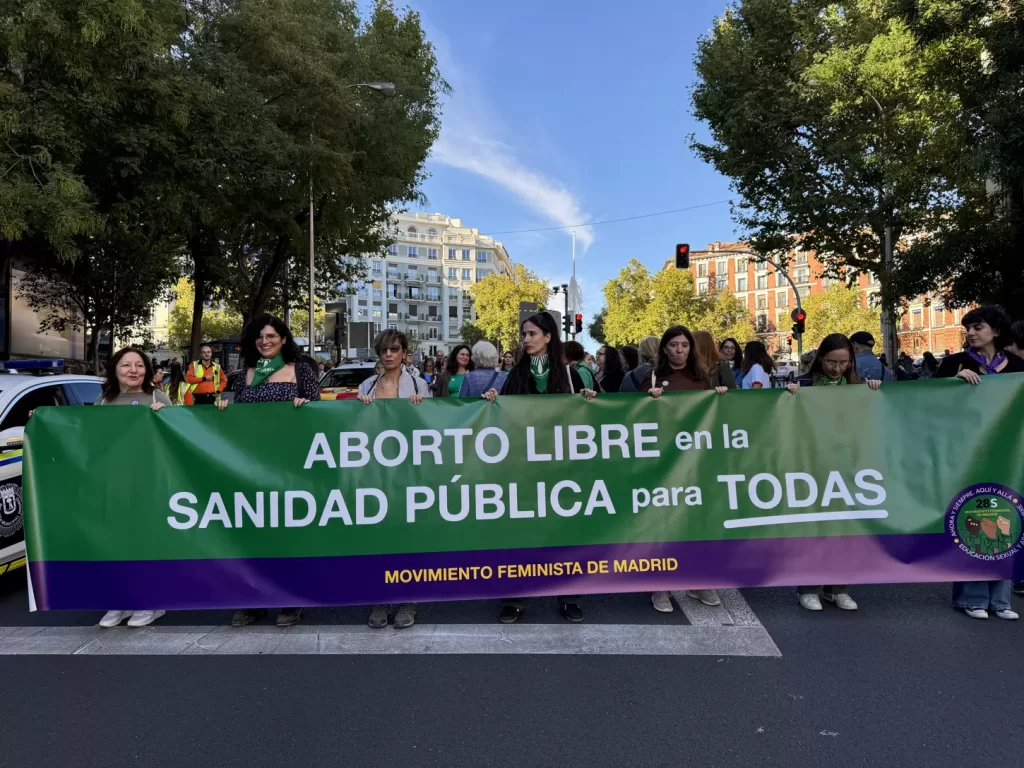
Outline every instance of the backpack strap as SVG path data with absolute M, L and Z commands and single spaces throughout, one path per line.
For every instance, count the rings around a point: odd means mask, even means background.
M 493 384 L 496 379 L 498 375 L 498 371 L 496 369 L 492 374 L 492 375 L 487 385 L 484 390 L 485 393 L 491 389 Z

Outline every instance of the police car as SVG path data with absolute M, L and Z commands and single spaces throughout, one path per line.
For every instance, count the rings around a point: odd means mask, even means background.
M 47 406 L 92 405 L 100 396 L 103 379 L 93 376 L 49 373 L 63 369 L 64 360 L 26 360 L 0 362 L 0 575 L 25 566 L 25 546 L 23 524 L 22 483 L 24 430 L 31 412 L 40 407 Z

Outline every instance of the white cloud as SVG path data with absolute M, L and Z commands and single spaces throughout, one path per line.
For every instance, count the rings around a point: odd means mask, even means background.
M 496 132 L 486 125 L 484 116 L 494 113 L 471 74 L 460 68 L 453 58 L 447 37 L 431 29 L 441 71 L 453 88 L 453 93 L 444 106 L 441 135 L 431 151 L 432 161 L 480 176 L 511 192 L 528 208 L 544 216 L 555 226 L 571 227 L 591 219 L 577 198 L 565 185 L 522 161 L 516 148 L 497 139 Z M 576 226 L 578 243 L 584 252 L 594 241 L 594 232 L 590 226 Z M 565 229 L 564 234 L 571 238 L 571 230 Z

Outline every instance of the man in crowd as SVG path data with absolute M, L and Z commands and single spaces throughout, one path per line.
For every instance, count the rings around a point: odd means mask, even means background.
M 883 366 L 882 362 L 873 354 L 873 347 L 875 343 L 873 336 L 868 331 L 859 331 L 850 336 L 850 340 L 854 349 L 856 370 L 859 377 L 863 380 L 891 381 L 891 376 Z
M 439 348 L 435 354 L 435 371 L 439 372 L 445 369 L 445 355 L 443 351 Z
M 576 371 L 582 379 L 585 389 L 597 390 L 593 370 L 583 362 L 586 354 L 585 350 L 579 342 L 573 341 L 564 342 L 563 348 L 563 352 L 566 362 L 570 368 Z
M 213 361 L 213 351 L 209 345 L 203 345 L 200 350 L 201 360 L 190 363 L 184 378 L 189 385 L 195 405 L 212 405 L 218 400 L 220 395 L 227 387 L 227 379 L 220 365 Z

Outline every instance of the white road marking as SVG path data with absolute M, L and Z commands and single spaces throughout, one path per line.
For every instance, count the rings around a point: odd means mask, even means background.
M 708 615 L 692 626 L 579 624 L 418 624 L 406 630 L 384 629 L 374 631 L 363 625 L 300 625 L 284 630 L 270 626 L 252 626 L 238 629 L 227 626 L 172 626 L 155 624 L 145 628 L 53 627 L 0 627 L 0 655 L 377 655 L 446 654 L 687 655 L 781 657 L 781 652 L 737 590 L 720 590 L 723 605 L 712 609 L 680 594 L 676 596 L 689 619 L 704 608 Z
M 802 513 L 787 514 L 747 518 L 731 519 L 724 521 L 724 528 L 742 528 L 812 522 L 870 519 L 884 519 L 888 517 L 888 510 L 878 509 L 872 510 L 853 510 L 826 512 Z

